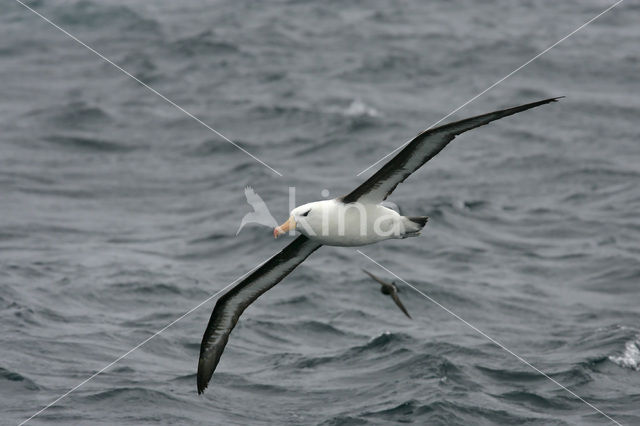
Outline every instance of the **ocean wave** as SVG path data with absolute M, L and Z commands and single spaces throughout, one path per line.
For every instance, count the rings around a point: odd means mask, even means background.
M 178 399 L 169 393 L 142 387 L 118 387 L 108 390 L 99 392 L 84 396 L 83 399 L 95 403 L 112 403 L 130 404 L 135 401 L 141 402 L 144 401 L 153 401 L 154 404 L 158 404 L 178 401 Z
M 107 153 L 123 153 L 132 151 L 134 148 L 125 145 L 114 141 L 85 136 L 59 135 L 51 135 L 44 137 L 44 140 L 48 142 L 70 150 L 79 151 L 77 150 Z
M 501 382 L 509 382 L 513 381 L 522 382 L 537 382 L 547 380 L 546 378 L 539 373 L 533 370 L 528 371 L 522 370 L 508 370 L 505 368 L 496 368 L 478 365 L 476 368 L 488 377 L 492 378 Z
M 35 391 L 40 389 L 35 382 L 20 374 L 6 369 L 0 366 L 0 382 L 5 382 L 2 386 L 3 390 L 5 390 L 10 387 L 19 386 L 27 390 L 31 391 Z
M 607 262 L 602 265 L 597 272 L 588 277 L 588 288 L 595 292 L 606 293 L 610 293 L 614 291 L 618 294 L 635 294 L 638 288 L 637 284 L 640 277 L 640 261 L 622 256 L 616 256 L 610 259 L 605 259 Z
M 434 67 L 432 62 L 428 59 L 421 56 L 411 55 L 395 50 L 382 53 L 375 56 L 367 56 L 360 60 L 358 64 L 340 72 L 337 77 L 350 81 L 357 81 L 361 83 L 364 81 L 372 83 L 383 81 L 388 78 L 391 79 L 397 79 L 400 77 L 408 80 L 413 78 L 420 80 L 429 77 L 435 78 L 444 74 L 441 67 Z
M 232 144 L 218 137 L 214 138 L 209 138 L 201 142 L 195 144 L 183 145 L 183 154 L 188 157 L 198 157 L 214 156 L 223 153 L 231 153 L 235 152 L 239 149 Z M 233 141 L 238 145 L 246 149 L 255 149 L 255 147 L 251 147 L 251 143 L 247 141 L 242 141 L 237 139 Z
M 137 78 L 146 84 L 153 85 L 162 75 L 153 57 L 142 51 L 128 52 L 123 58 L 121 62 L 121 66 Z
M 278 364 L 285 365 L 294 369 L 311 369 L 330 364 L 334 365 L 338 368 L 351 368 L 357 364 L 362 368 L 367 368 L 372 363 L 384 362 L 385 366 L 379 373 L 388 374 L 391 370 L 409 368 L 420 368 L 418 360 L 409 361 L 405 359 L 411 356 L 411 352 L 397 342 L 404 341 L 402 337 L 389 333 L 385 333 L 372 339 L 364 345 L 349 346 L 338 350 L 338 343 L 333 344 L 328 354 L 313 356 L 301 354 L 279 354 L 287 362 L 278 361 Z M 386 360 L 385 356 L 389 351 L 395 355 L 393 361 Z M 338 334 L 345 335 L 345 333 L 341 332 Z M 391 344 L 395 341 L 396 345 Z
M 290 392 L 290 389 L 285 386 L 280 386 L 276 384 L 270 383 L 267 384 L 258 382 L 254 380 L 249 380 L 245 377 L 233 374 L 235 375 L 230 375 L 228 382 L 231 388 L 251 393 L 265 393 L 271 395 L 276 394 L 286 394 Z M 194 374 L 192 383 L 195 383 L 195 376 Z
M 536 410 L 555 410 L 568 409 L 570 406 L 570 402 L 556 397 L 548 398 L 532 392 L 526 391 L 510 391 L 500 394 L 494 396 L 500 399 L 530 408 Z
M 306 306 L 310 306 L 314 304 L 319 296 L 318 294 L 313 294 L 305 293 L 307 294 L 297 295 L 285 296 L 280 300 L 275 302 L 275 306 L 292 306 L 297 305 Z
M 24 114 L 22 118 L 44 120 L 52 125 L 59 126 L 63 128 L 93 129 L 97 126 L 113 123 L 113 117 L 104 107 L 88 103 L 84 101 L 77 101 L 57 106 L 54 108 L 38 108 Z
M 628 368 L 636 371 L 640 371 L 640 335 L 634 339 L 626 342 L 624 350 L 622 354 L 618 355 L 612 355 L 608 357 L 609 360 L 617 365 L 624 368 Z
M 60 25 L 75 28 L 86 28 L 93 31 L 104 26 L 107 26 L 112 29 L 116 27 L 124 30 L 128 30 L 129 35 L 133 33 L 140 34 L 160 34 L 160 26 L 158 22 L 149 18 L 143 17 L 131 8 L 121 5 L 108 5 L 101 2 L 94 2 L 83 0 L 72 4 L 65 4 L 54 8 L 53 13 L 54 21 Z
M 417 421 L 427 424 L 436 424 L 440 425 L 457 424 L 519 424 L 536 425 L 565 424 L 557 421 L 550 422 L 546 416 L 537 417 L 500 409 L 491 408 L 481 404 L 470 404 L 444 399 L 436 399 L 426 402 L 414 398 L 392 406 L 373 411 L 365 411 L 360 415 L 372 421 L 379 419 L 396 423 L 412 423 Z
M 236 54 L 241 53 L 240 47 L 231 41 L 220 38 L 214 31 L 206 30 L 197 34 L 179 39 L 169 43 L 170 48 L 174 50 L 176 53 L 190 57 L 215 57 L 222 55 Z
M 248 119 L 257 120 L 263 120 L 270 121 L 274 120 L 279 121 L 283 121 L 292 120 L 298 123 L 303 123 L 314 120 L 318 114 L 318 110 L 310 106 L 306 106 L 290 104 L 268 104 L 256 103 L 250 107 L 248 111 L 249 115 Z
M 409 342 L 414 341 L 408 334 L 402 333 L 395 333 L 387 331 L 377 336 L 372 338 L 364 345 L 360 345 L 352 348 L 351 353 L 359 353 L 371 351 L 376 351 L 392 349 L 403 346 Z
M 160 297 L 165 296 L 170 297 L 178 295 L 182 293 L 182 289 L 177 285 L 170 283 L 149 283 L 142 281 L 131 281 L 127 282 L 122 282 L 112 285 L 112 288 L 122 294 L 127 294 L 152 295 L 155 297 Z
M 247 325 L 254 329 L 251 331 L 269 334 L 278 339 L 283 340 L 283 336 L 294 336 L 298 335 L 299 330 L 304 330 L 304 339 L 326 339 L 331 337 L 346 336 L 348 333 L 328 323 L 320 321 L 296 319 L 296 320 L 287 322 L 254 318 L 246 318 Z M 293 337 L 289 337 L 287 340 L 296 339 Z
M 368 105 L 359 99 L 354 99 L 347 105 L 343 107 L 331 107 L 327 109 L 327 112 L 332 113 L 337 113 L 343 115 L 347 117 L 378 117 L 382 114 L 378 110 L 373 107 Z

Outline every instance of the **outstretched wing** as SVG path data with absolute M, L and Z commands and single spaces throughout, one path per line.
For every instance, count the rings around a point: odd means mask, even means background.
M 385 287 L 389 288 L 390 290 L 393 288 L 390 283 L 384 281 L 378 277 L 371 273 L 366 270 L 362 269 L 362 271 L 368 275 L 374 280 Z
M 202 340 L 198 365 L 197 382 L 198 394 L 202 393 L 207 386 L 223 352 L 229 336 L 243 311 L 261 295 L 278 283 L 302 262 L 322 245 L 301 235 L 243 280 L 232 288 L 217 301 Z
M 495 120 L 527 110 L 538 106 L 557 101 L 558 97 L 548 99 L 473 117 L 424 131 L 417 136 L 379 170 L 360 186 L 350 193 L 342 198 L 343 203 L 350 203 L 358 201 L 363 201 L 379 203 L 388 197 L 398 184 L 402 182 L 409 176 L 437 154 L 451 141 L 458 135 L 472 129 L 489 123 Z
M 391 293 L 391 296 L 394 301 L 396 304 L 409 319 L 412 319 L 408 312 L 402 303 L 399 298 L 397 289 L 395 287 Z

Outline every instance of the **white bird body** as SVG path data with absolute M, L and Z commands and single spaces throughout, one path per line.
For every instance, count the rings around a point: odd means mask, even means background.
M 402 216 L 395 211 L 376 203 L 367 203 L 357 202 L 345 204 L 339 198 L 308 203 L 295 208 L 290 213 L 297 230 L 310 239 L 324 245 L 335 246 L 359 246 L 371 244 L 389 239 L 404 238 L 417 235 L 422 226 L 406 217 Z

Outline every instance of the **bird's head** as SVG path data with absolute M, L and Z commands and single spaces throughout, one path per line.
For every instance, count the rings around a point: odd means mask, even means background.
M 313 214 L 314 208 L 314 203 L 308 203 L 295 208 L 290 212 L 290 216 L 288 220 L 279 226 L 275 227 L 273 234 L 276 239 L 281 235 L 293 230 L 297 229 L 302 222 L 306 223 Z

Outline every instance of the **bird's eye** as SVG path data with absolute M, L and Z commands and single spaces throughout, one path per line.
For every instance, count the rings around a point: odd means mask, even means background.
M 302 216 L 306 217 L 310 213 L 311 209 L 307 211 L 300 216 Z

